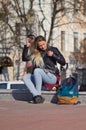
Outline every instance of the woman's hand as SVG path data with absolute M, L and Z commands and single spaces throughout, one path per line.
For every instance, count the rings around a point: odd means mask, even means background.
M 53 51 L 48 51 L 47 54 L 49 56 L 53 56 Z
M 31 40 L 32 39 L 28 38 L 26 40 L 26 46 L 29 47 L 31 46 Z
M 22 74 L 22 79 L 26 74 L 27 76 L 27 72 L 25 72 Z

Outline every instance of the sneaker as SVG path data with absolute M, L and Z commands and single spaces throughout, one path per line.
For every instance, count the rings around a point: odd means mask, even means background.
M 36 96 L 35 97 L 34 95 L 33 100 L 35 104 L 42 103 L 46 100 L 41 96 L 39 95 Z

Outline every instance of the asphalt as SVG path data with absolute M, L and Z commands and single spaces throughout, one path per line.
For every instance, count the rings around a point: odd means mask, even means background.
M 14 100 L 16 101 L 6 100 L 0 100 L 0 130 L 86 130 L 86 105 L 79 104 L 77 105 L 59 105 L 47 102 L 46 102 L 42 104 L 32 104 L 25 101 L 20 101 Z

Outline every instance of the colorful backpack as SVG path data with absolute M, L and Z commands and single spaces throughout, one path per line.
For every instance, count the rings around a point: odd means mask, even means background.
M 78 101 L 78 84 L 77 79 L 76 79 L 73 77 L 69 77 L 67 78 L 62 81 L 61 82 L 61 87 L 58 89 L 57 94 L 57 98 L 58 104 L 76 104 Z

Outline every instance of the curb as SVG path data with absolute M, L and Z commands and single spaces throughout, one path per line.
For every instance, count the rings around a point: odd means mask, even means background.
M 32 94 L 28 91 L 30 90 L 26 90 L 12 89 L 8 89 L 10 90 L 5 89 L 1 89 L 0 92 L 0 100 L 14 100 L 27 101 L 31 101 L 32 99 Z M 42 96 L 45 98 L 46 102 L 54 103 L 58 103 L 57 102 L 56 92 L 54 91 L 42 91 Z M 79 100 L 82 104 L 86 104 L 86 92 L 79 92 Z

